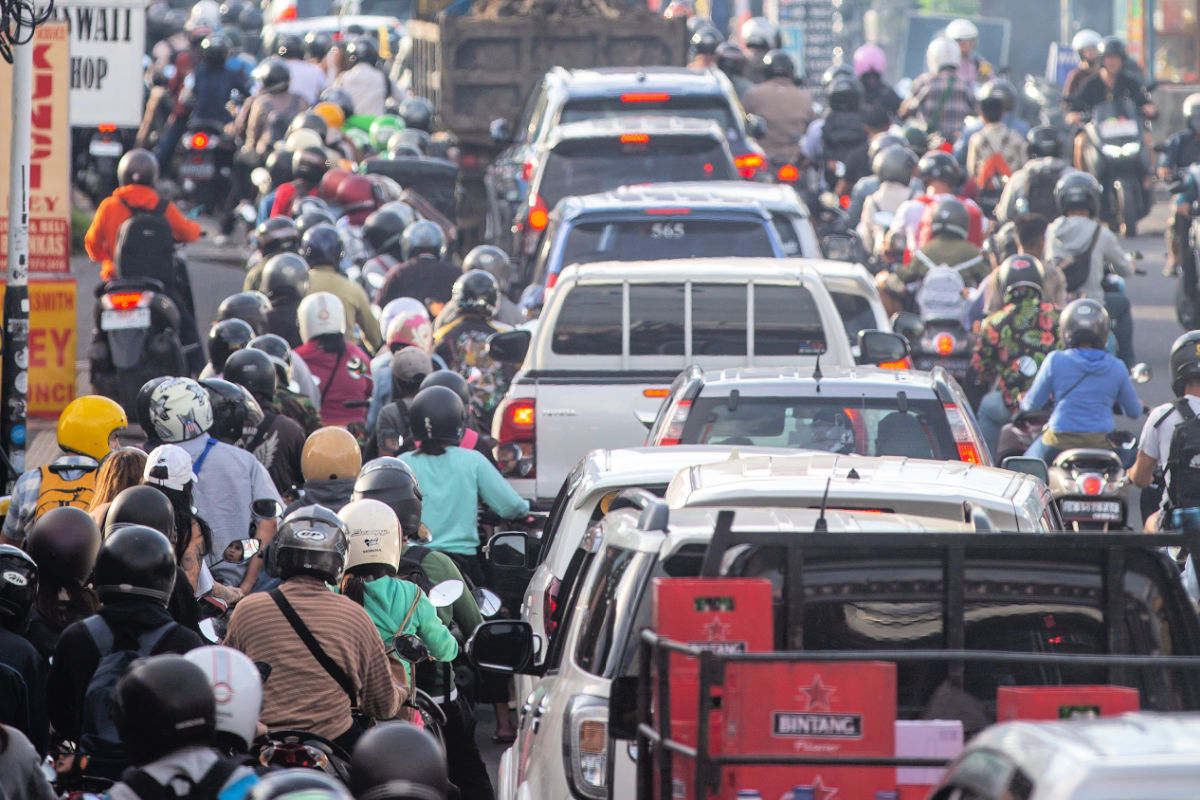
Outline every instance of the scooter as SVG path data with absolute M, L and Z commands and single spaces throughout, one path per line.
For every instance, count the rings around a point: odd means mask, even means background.
M 175 171 L 181 184 L 182 191 L 192 205 L 209 214 L 218 213 L 222 208 L 232 187 L 232 171 L 236 145 L 233 138 L 224 133 L 222 122 L 194 119 L 188 126 L 187 131 L 179 146 Z
M 914 295 L 918 313 L 903 312 L 906 316 L 897 315 L 902 327 L 914 334 L 909 336 L 914 365 L 917 370 L 930 370 L 939 365 L 961 382 L 966 378 L 975 337 L 964 325 L 963 321 L 969 302 L 965 294 L 966 286 L 961 274 L 974 267 L 984 256 L 980 255 L 969 261 L 952 266 L 927 262 L 928 269 Z M 925 258 L 918 250 L 914 257 Z M 919 320 L 910 320 L 915 316 L 919 316 Z
M 1125 492 L 1128 481 L 1121 455 L 1110 449 L 1092 449 L 1081 448 L 1066 450 L 1055 458 L 1048 471 L 1050 489 L 1064 522 L 1074 531 L 1105 531 L 1124 528 L 1128 514 Z M 1136 449 L 1136 438 L 1124 431 L 1116 431 L 1109 437 L 1114 446 L 1125 450 Z
M 1177 319 L 1184 330 L 1189 331 L 1200 327 L 1200 292 L 1189 295 L 1185 290 L 1185 281 L 1196 280 L 1196 276 L 1200 274 L 1200 202 L 1194 202 L 1190 210 L 1192 217 L 1188 240 L 1188 251 L 1185 257 L 1190 259 L 1192 266 L 1190 277 L 1187 269 L 1178 269 L 1180 275 L 1176 290 L 1175 302 Z M 1200 164 L 1192 164 L 1175 180 L 1167 186 L 1172 193 L 1178 193 L 1189 187 L 1193 188 L 1200 187 Z
M 1148 214 L 1152 204 L 1144 188 L 1144 181 L 1149 173 L 1149 158 L 1143 144 L 1143 124 L 1138 112 L 1128 98 L 1099 103 L 1092 111 L 1091 118 L 1085 126 L 1086 145 L 1084 161 L 1102 186 L 1101 215 L 1113 231 L 1128 237 L 1136 237 L 1138 222 Z
M 96 207 L 105 198 L 111 195 L 119 186 L 118 165 L 121 158 L 129 148 L 134 132 L 120 130 L 114 125 L 105 124 L 94 127 L 72 129 L 73 152 L 75 153 L 74 182 Z

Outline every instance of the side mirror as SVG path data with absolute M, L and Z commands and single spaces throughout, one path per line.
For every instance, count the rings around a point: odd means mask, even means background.
M 905 361 L 909 354 L 909 347 L 908 342 L 902 335 L 892 332 L 873 329 L 860 331 L 859 335 L 860 357 L 864 364 L 879 365 Z
M 612 680 L 609 691 L 609 703 L 608 734 L 610 739 L 632 740 L 637 738 L 638 712 L 638 676 L 619 676 Z
M 485 618 L 490 618 L 498 614 L 502 607 L 502 602 L 497 594 L 485 587 L 476 587 L 471 593 L 476 602 L 481 614 Z
M 891 321 L 893 331 L 902 336 L 910 342 L 921 339 L 925 332 L 925 325 L 920 316 L 912 312 L 901 311 L 892 316 Z
M 222 561 L 237 564 L 243 563 L 248 561 L 259 553 L 261 549 L 261 541 L 253 538 L 232 541 L 223 552 Z
M 435 608 L 448 607 L 461 597 L 465 588 L 465 584 L 462 580 L 452 579 L 442 582 L 432 587 L 429 593 L 429 599 Z
M 280 502 L 276 500 L 267 498 L 252 500 L 251 509 L 252 515 L 257 519 L 276 519 L 283 515 L 284 508 Z
M 767 125 L 765 120 L 760 116 L 756 114 L 746 114 L 746 123 L 747 133 L 754 138 L 759 138 L 765 135 L 767 131 Z
M 1130 370 L 1130 376 L 1133 382 L 1139 384 L 1145 384 L 1151 381 L 1153 377 L 1153 373 L 1151 367 L 1143 362 L 1141 362 L 1134 365 Z
M 858 259 L 858 251 L 855 245 L 855 239 L 851 236 L 839 234 L 829 234 L 822 240 L 821 245 L 825 258 L 829 260 L 856 263 Z
M 428 659 L 429 655 L 426 645 L 416 636 L 412 634 L 404 634 L 394 637 L 393 642 L 393 649 L 398 658 L 404 661 L 415 664 Z
M 1040 459 L 1021 456 L 1011 456 L 1004 459 L 1002 463 L 1002 468 L 1016 472 L 1032 475 L 1041 479 L 1044 483 L 1049 484 L 1049 473 L 1045 462 Z
M 495 567 L 519 568 L 520 569 L 530 567 L 527 550 L 528 538 L 523 531 L 502 531 L 493 535 L 485 546 L 484 553 L 489 563 Z
M 494 334 L 487 338 L 487 350 L 489 357 L 502 363 L 519 364 L 524 362 L 530 345 L 532 335 L 530 331 L 518 329 Z
M 476 628 L 466 645 L 467 654 L 480 669 L 505 674 L 531 674 L 535 652 L 533 628 L 527 622 L 518 620 L 498 620 L 484 622 Z
M 502 145 L 506 145 L 512 143 L 513 137 L 511 127 L 506 119 L 499 118 L 491 121 L 489 125 L 489 133 L 492 140 L 495 144 Z

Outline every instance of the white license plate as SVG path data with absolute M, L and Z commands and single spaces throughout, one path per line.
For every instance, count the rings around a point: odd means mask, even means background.
M 1118 522 L 1122 521 L 1122 507 L 1120 501 L 1096 500 L 1063 500 L 1061 504 L 1061 512 L 1064 519 L 1070 521 L 1074 520 L 1095 521 L 1109 521 Z
M 150 327 L 151 313 L 149 308 L 135 308 L 133 309 L 113 309 L 103 310 L 101 314 L 100 327 L 102 331 L 134 329 L 144 329 Z
M 1127 118 L 1111 118 L 1100 121 L 1099 125 L 1099 131 L 1101 136 L 1106 139 L 1134 137 L 1138 135 L 1138 124 L 1136 120 Z
M 215 173 L 215 165 L 209 161 L 203 161 L 196 163 L 190 161 L 186 161 L 179 167 L 179 173 L 181 177 L 204 180 L 211 179 Z
M 92 140 L 89 144 L 89 152 L 91 156 L 118 158 L 123 154 L 124 150 L 122 144 L 118 141 L 104 140 Z

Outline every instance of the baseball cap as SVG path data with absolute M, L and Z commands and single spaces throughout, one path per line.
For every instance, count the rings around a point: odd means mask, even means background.
M 188 482 L 195 482 L 197 478 L 193 471 L 192 459 L 185 450 L 175 444 L 163 444 L 149 452 L 143 476 L 145 483 L 175 490 L 182 491 Z

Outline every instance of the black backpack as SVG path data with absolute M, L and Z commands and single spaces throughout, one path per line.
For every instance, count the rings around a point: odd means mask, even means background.
M 851 153 L 867 141 L 867 135 L 863 126 L 865 120 L 861 111 L 831 111 L 825 120 L 821 133 L 824 160 L 831 160 L 845 162 Z
M 217 800 L 226 783 L 237 769 L 242 766 L 255 767 L 254 763 L 244 756 L 231 758 L 219 758 L 200 779 L 189 790 L 182 794 L 177 794 L 169 784 L 165 786 L 159 783 L 142 768 L 129 768 L 121 775 L 121 780 L 140 800 Z M 253 784 L 247 783 L 247 790 Z
M 1172 407 L 1183 418 L 1173 430 L 1165 472 L 1169 476 L 1168 497 L 1172 508 L 1183 508 L 1200 506 L 1200 419 L 1193 411 L 1187 397 L 1176 400 Z M 1167 418 L 1169 412 L 1155 423 L 1156 428 Z
M 138 277 L 152 278 L 163 283 L 164 287 L 171 287 L 174 283 L 174 233 L 165 215 L 168 201 L 161 198 L 153 209 L 142 208 L 131 206 L 121 198 L 121 202 L 131 214 L 118 231 L 113 260 L 117 277 L 125 278 Z
M 1075 292 L 1087 281 L 1092 269 L 1092 255 L 1101 232 L 1101 225 L 1097 221 L 1095 230 L 1085 250 L 1072 256 L 1061 259 L 1057 262 L 1064 274 L 1066 281 L 1067 292 Z
M 422 562 L 426 555 L 430 552 L 430 548 L 423 546 L 413 546 L 406 549 L 399 561 L 396 577 L 414 583 L 427 595 L 434 586 L 423 568 Z
M 1052 165 L 1047 164 L 1031 170 L 1029 176 L 1025 192 L 1028 213 L 1038 213 L 1050 221 L 1059 215 L 1054 194 L 1054 188 L 1065 170 Z

